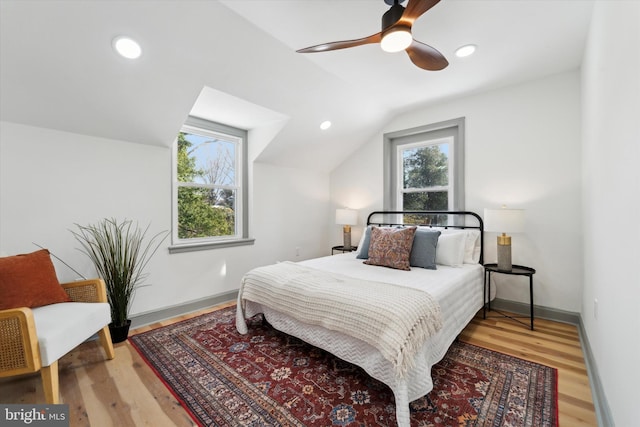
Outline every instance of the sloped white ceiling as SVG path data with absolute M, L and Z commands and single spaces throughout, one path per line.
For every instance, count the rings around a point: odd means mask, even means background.
M 407 109 L 573 69 L 580 65 L 593 2 L 584 0 L 443 0 L 417 21 L 413 28 L 415 38 L 438 48 L 449 60 L 451 66 L 440 72 L 428 72 L 413 66 L 404 53 L 387 54 L 374 45 L 318 54 L 297 54 L 296 49 L 324 42 L 362 37 L 379 31 L 380 17 L 388 8 L 382 0 L 235 0 L 43 1 L 0 0 L 0 120 L 152 145 L 169 146 L 190 111 L 201 111 L 208 106 L 226 111 L 270 111 L 283 127 L 261 151 L 258 160 L 287 166 L 329 171 L 394 116 Z M 110 45 L 113 38 L 123 33 L 140 41 L 144 55 L 134 62 L 116 56 Z M 477 43 L 479 51 L 471 58 L 457 59 L 452 52 L 465 43 Z M 206 88 L 220 94 L 220 103 L 208 96 L 208 102 L 193 106 Z M 248 108 L 225 109 L 225 100 L 236 98 Z M 264 116 L 259 120 L 243 119 L 247 128 L 265 125 Z M 320 132 L 318 124 L 327 118 L 334 123 L 330 131 Z

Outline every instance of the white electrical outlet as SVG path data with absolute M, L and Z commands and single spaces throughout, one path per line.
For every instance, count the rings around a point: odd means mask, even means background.
M 296 257 L 299 257 L 300 255 L 300 248 L 298 247 L 295 248 L 295 253 Z
M 594 299 L 593 310 L 594 315 L 594 319 L 598 319 L 598 298 Z

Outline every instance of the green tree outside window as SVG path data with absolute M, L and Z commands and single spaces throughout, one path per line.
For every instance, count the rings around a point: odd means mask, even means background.
M 228 159 L 228 153 L 217 161 L 209 164 L 204 167 L 198 166 L 196 157 L 193 152 L 197 147 L 187 139 L 187 134 L 181 131 L 177 140 L 177 175 L 179 183 L 189 183 L 189 185 L 178 185 L 178 238 L 182 239 L 203 238 L 217 236 L 231 236 L 235 234 L 234 191 L 212 186 L 219 177 L 232 175 L 233 162 Z M 199 185 L 195 183 L 204 183 L 208 185 Z

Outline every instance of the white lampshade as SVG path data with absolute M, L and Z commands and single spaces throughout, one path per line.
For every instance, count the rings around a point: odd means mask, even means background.
M 489 232 L 510 233 L 519 233 L 524 232 L 524 210 L 520 209 L 484 209 L 484 230 Z
M 336 224 L 343 225 L 357 225 L 357 211 L 350 209 L 336 209 Z

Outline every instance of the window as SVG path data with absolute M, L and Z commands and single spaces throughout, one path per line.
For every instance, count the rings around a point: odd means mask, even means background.
M 464 117 L 449 121 L 387 134 L 384 135 L 385 186 L 384 197 L 384 209 L 389 210 L 464 210 Z
M 453 137 L 439 139 L 411 144 L 397 145 L 396 157 L 398 161 L 397 169 L 399 186 L 396 196 L 396 204 L 399 210 L 453 210 L 449 195 L 451 191 L 451 174 L 454 168 L 450 163 L 449 153 L 453 142 Z
M 201 119 L 190 117 L 179 133 L 175 143 L 174 151 L 173 230 L 173 245 L 169 251 L 177 252 L 243 244 L 251 244 L 253 240 L 247 238 L 247 217 L 246 161 L 247 131 L 230 127 Z

